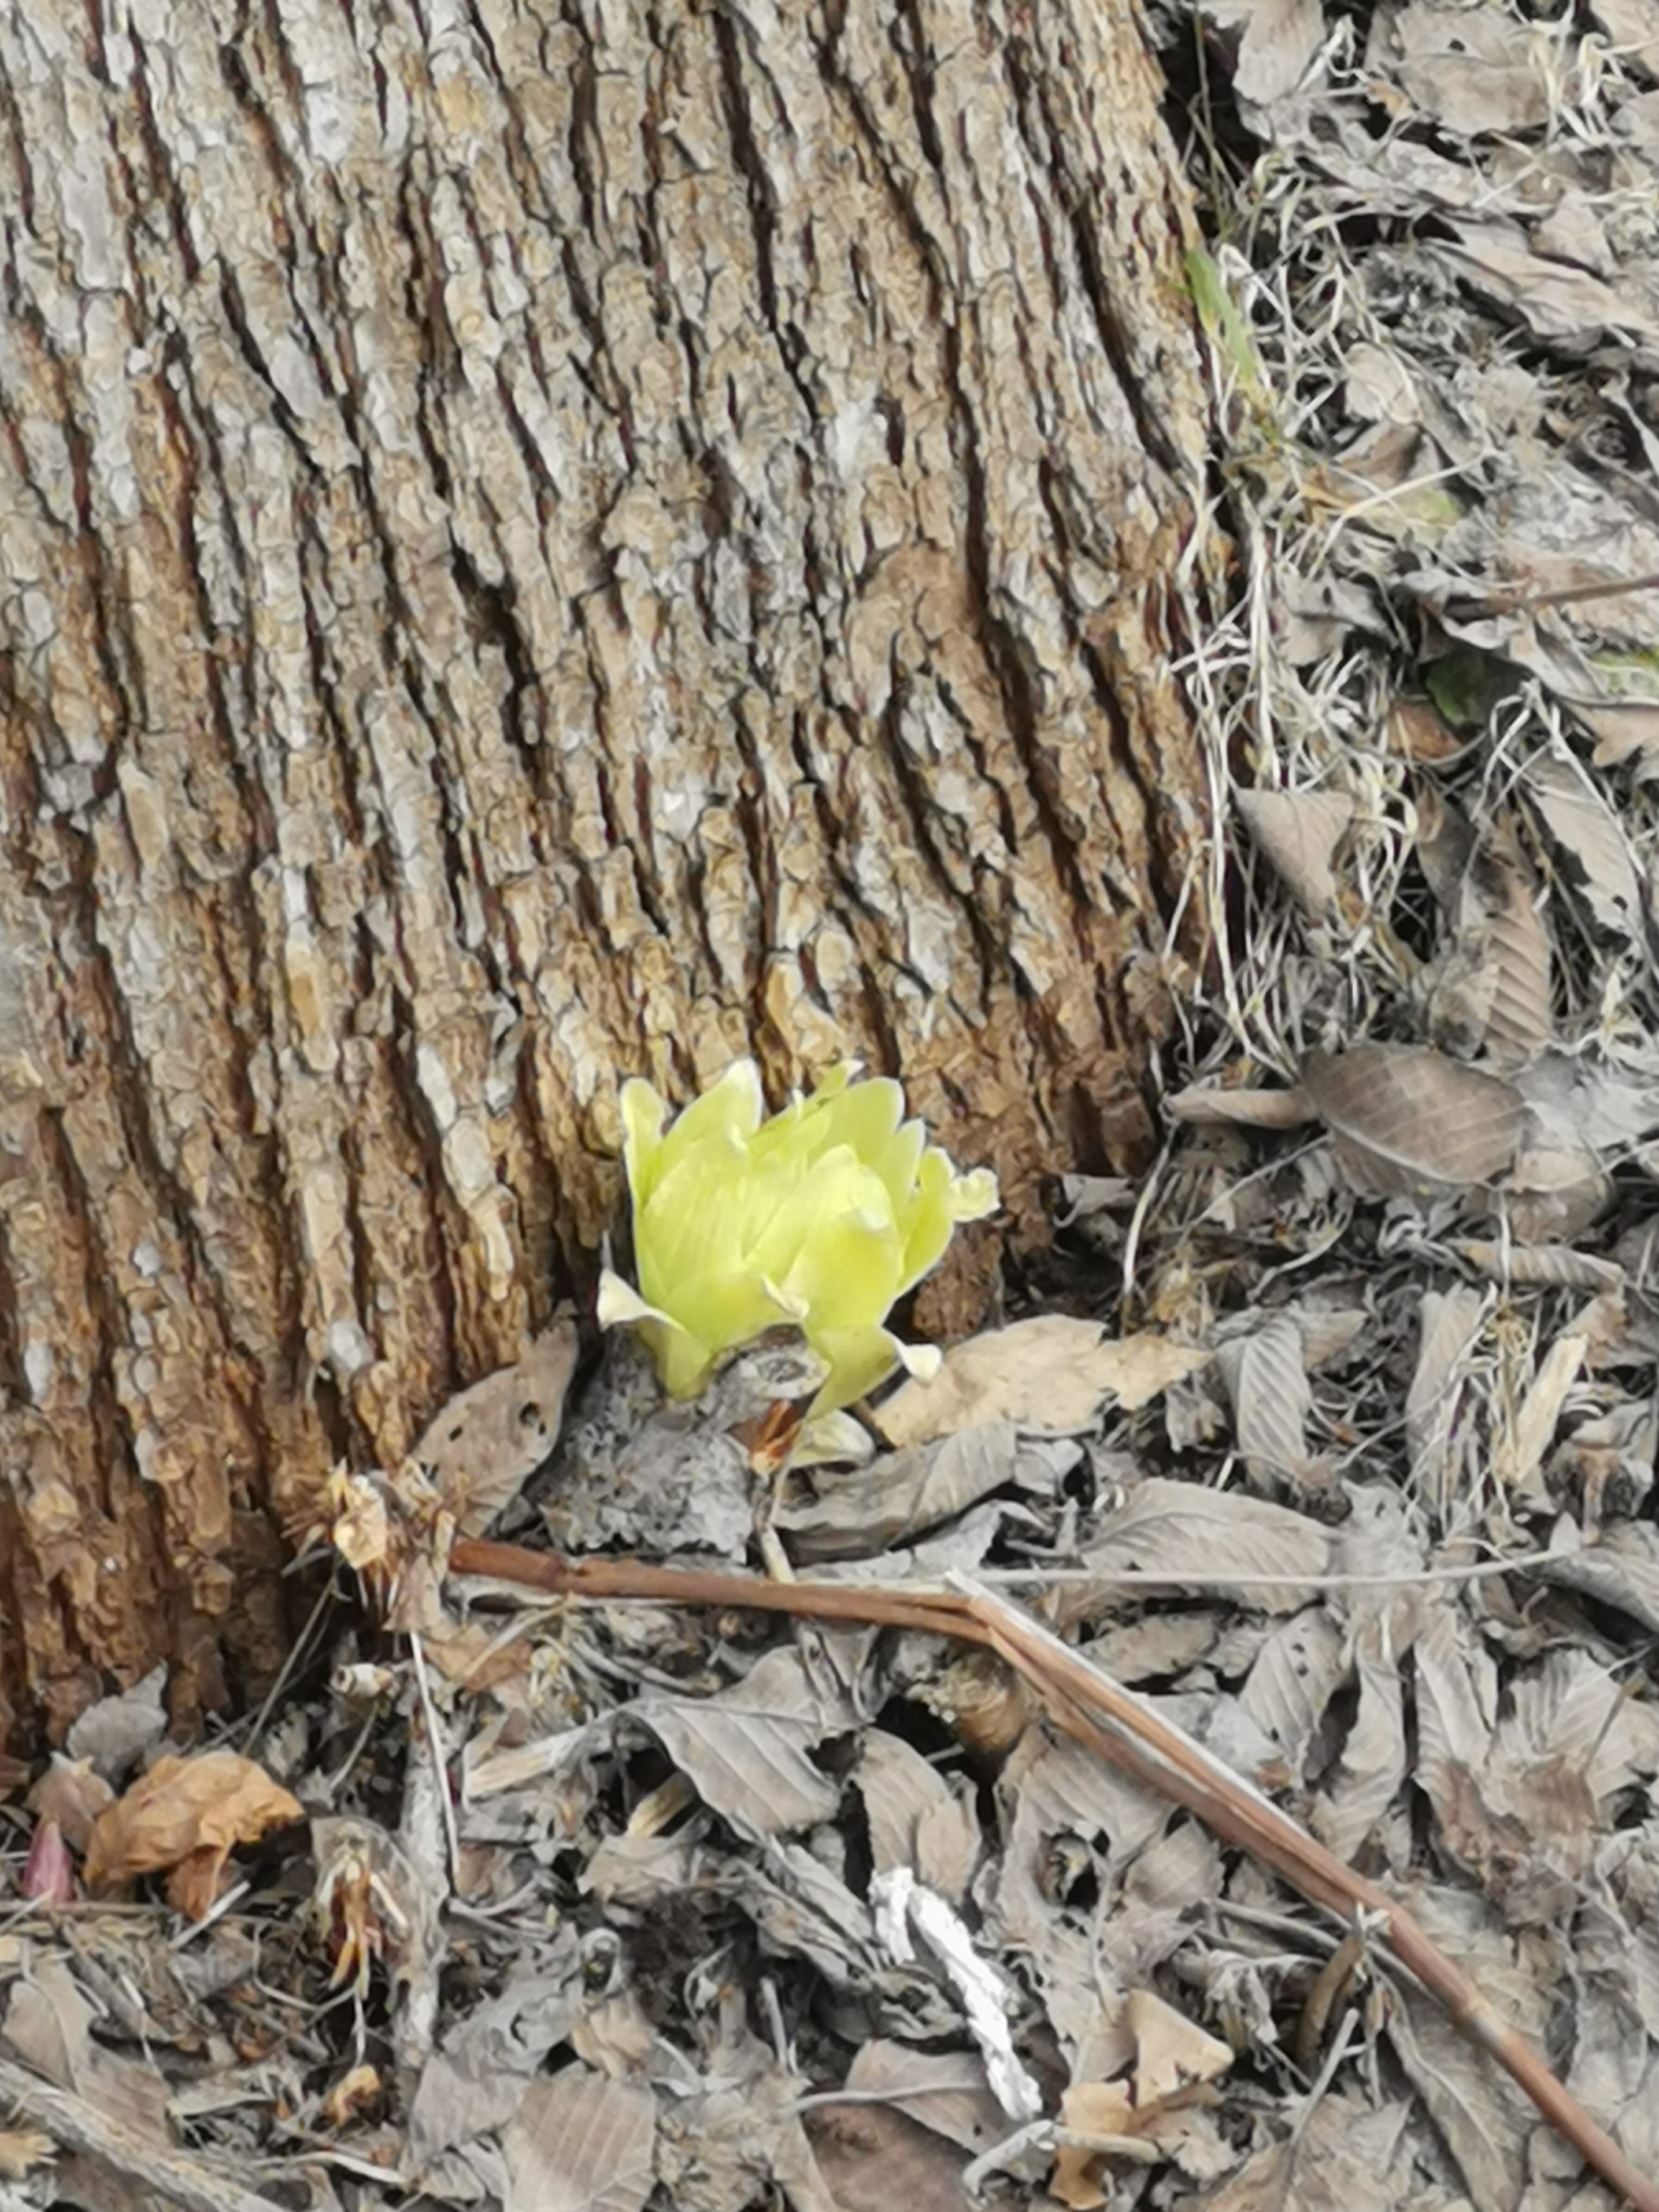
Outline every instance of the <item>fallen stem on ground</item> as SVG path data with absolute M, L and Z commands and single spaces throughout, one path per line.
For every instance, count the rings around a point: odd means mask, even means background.
M 480 1540 L 457 1540 L 448 1570 L 563 1596 L 745 1608 L 922 1631 L 981 1646 L 998 1654 L 1039 1693 L 1055 1723 L 1147 1787 L 1190 1811 L 1221 1839 L 1246 1850 L 1314 1903 L 1352 1921 L 1358 1913 L 1442 2005 L 1462 2033 L 1492 2055 L 1521 2086 L 1543 2116 L 1638 2212 L 1659 2212 L 1659 2185 L 1642 2175 L 1543 2061 L 1388 1891 L 1353 1871 L 1266 1798 L 1032 1617 L 963 1577 L 947 1585 L 917 1588 L 832 1583 L 762 1581 L 739 1574 L 610 1558 L 568 1562 L 556 1555 Z

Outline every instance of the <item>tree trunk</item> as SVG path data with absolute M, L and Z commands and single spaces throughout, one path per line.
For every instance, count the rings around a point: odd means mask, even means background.
M 1018 1214 L 1045 1168 L 1129 1158 L 1149 1131 L 1137 1079 L 1165 929 L 1194 842 L 1199 778 L 1190 726 L 1166 667 L 1166 604 L 1206 447 L 1205 400 L 1181 264 L 1189 217 L 1157 109 L 1161 84 L 1121 0 L 0 0 L 0 1736 L 63 1727 L 93 1696 L 167 1658 L 179 1723 L 257 1688 L 283 1651 L 283 1544 L 334 1462 L 392 1462 L 451 1389 L 512 1358 L 617 1204 L 617 1081 L 635 1072 L 682 1096 L 753 1049 L 775 1092 L 852 1053 L 890 1071 L 963 1162 L 994 1164 Z

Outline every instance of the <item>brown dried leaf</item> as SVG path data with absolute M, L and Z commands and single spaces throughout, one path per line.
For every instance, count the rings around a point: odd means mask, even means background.
M 1469 855 L 1448 906 L 1454 941 L 1440 963 L 1427 1012 L 1434 1041 L 1464 1057 L 1484 1049 L 1492 1066 L 1505 1073 L 1525 1066 L 1543 1051 L 1552 1037 L 1551 945 L 1535 903 L 1535 884 L 1509 818 L 1495 822 Z
M 908 2212 L 961 2212 L 965 2201 L 960 2179 L 968 2160 L 938 2135 L 901 2112 L 882 2105 L 824 2106 L 808 2116 L 807 2127 L 816 2160 L 841 2212 L 891 2212 L 901 2205 Z
M 1591 15 L 1605 30 L 1613 45 L 1630 55 L 1650 76 L 1659 79 L 1659 0 L 1591 0 Z
M 1559 1526 L 1550 1559 L 1538 1570 L 1546 1580 L 1580 1591 L 1630 1615 L 1659 1634 L 1659 1529 L 1647 1521 L 1603 1521 L 1595 1542 L 1571 1549 L 1578 1534 L 1570 1522 Z
M 1234 802 L 1251 834 L 1288 890 L 1311 919 L 1321 919 L 1335 899 L 1338 885 L 1331 865 L 1332 855 L 1353 819 L 1353 802 L 1345 795 L 1326 791 L 1279 791 L 1261 789 L 1238 791 Z
M 130 2130 L 137 2141 L 160 2148 L 170 2144 L 168 2085 L 155 2065 L 110 2051 L 93 2039 L 90 2029 L 99 2013 L 63 1960 L 43 1956 L 13 1988 L 6 2008 L 3 2040 L 10 2051 L 48 2080 L 86 2100 L 108 2118 Z
M 234 1844 L 255 1841 L 270 1828 L 304 1818 L 301 1804 L 253 1762 L 228 1751 L 161 1759 L 124 1796 L 100 1814 L 92 1829 L 84 1869 L 92 1888 L 116 1888 L 146 1872 L 174 1869 L 169 1896 L 179 1910 L 199 1921 L 213 1904 L 226 1858 Z
M 1076 2135 L 1113 2142 L 1126 2142 L 1134 2135 L 1136 2118 L 1129 2085 L 1124 2081 L 1086 2081 L 1070 2084 L 1062 2095 L 1060 2112 L 1061 2124 Z M 1084 2142 L 1061 2143 L 1056 2150 L 1049 2187 L 1051 2195 L 1073 2212 L 1096 2212 L 1109 2202 L 1105 2184 L 1105 2154 Z
M 1480 1336 L 1486 1311 L 1486 1297 L 1473 1286 L 1458 1285 L 1447 1291 L 1425 1291 L 1419 1304 L 1420 1340 L 1417 1365 L 1404 1407 L 1410 1477 L 1430 1503 L 1443 1506 L 1449 1448 L 1469 1353 Z
M 1240 99 L 1267 106 L 1293 92 L 1322 44 L 1325 27 L 1320 0 L 1206 0 L 1201 12 L 1223 30 L 1242 29 L 1234 81 Z
M 1232 2063 L 1235 2054 L 1231 2045 L 1208 2033 L 1147 1988 L 1131 1990 L 1126 2005 L 1127 2021 L 1135 2039 L 1134 2105 L 1140 2114 L 1192 2084 L 1213 2081 Z
M 1450 1248 L 1469 1265 L 1495 1281 L 1507 1284 L 1540 1285 L 1596 1291 L 1621 1289 L 1626 1273 L 1616 1260 L 1556 1246 L 1503 1243 L 1485 1240 L 1463 1240 Z
M 877 1410 L 876 1419 L 891 1443 L 910 1447 L 984 1423 L 1010 1421 L 1030 1429 L 1062 1434 L 1091 1426 L 1108 1397 L 1133 1411 L 1209 1360 L 1209 1352 L 1148 1331 L 1119 1340 L 1106 1339 L 1099 1323 L 1051 1314 L 971 1338 L 946 1353 L 939 1374 L 928 1381 L 911 1380 Z
M 1224 1089 L 1195 1085 L 1167 1097 L 1164 1107 L 1171 1118 L 1192 1126 L 1241 1126 L 1276 1130 L 1298 1127 L 1316 1117 L 1316 1110 L 1301 1087 L 1272 1091 L 1253 1088 Z
M 878 1875 L 899 1867 L 910 1868 L 926 1884 L 957 1902 L 963 1895 L 980 1843 L 977 1820 L 936 1767 L 902 1738 L 878 1727 L 867 1730 L 852 1777 L 862 1796 L 870 1833 L 873 1869 Z M 930 1871 L 921 1865 L 926 1833 L 936 1863 Z
M 1379 21 L 1368 57 L 1374 65 L 1392 64 L 1395 76 L 1418 106 L 1450 131 L 1469 137 L 1491 132 L 1525 131 L 1544 122 L 1549 111 L 1549 82 L 1529 49 L 1526 27 L 1497 4 L 1455 7 L 1430 4 L 1430 0 L 1415 0 Z
M 1253 1474 L 1287 1476 L 1295 1483 L 1316 1486 L 1321 1474 L 1307 1454 L 1305 1426 L 1312 1410 L 1312 1395 L 1304 1363 L 1303 1336 L 1294 1315 L 1282 1312 L 1265 1316 L 1255 1328 L 1218 1346 L 1216 1362 L 1232 1407 L 1238 1446 Z
M 1311 1053 L 1302 1068 L 1302 1085 L 1329 1131 L 1339 1162 L 1353 1188 L 1363 1195 L 1442 1194 L 1488 1183 L 1511 1167 L 1524 1126 L 1522 1101 L 1510 1085 L 1463 1066 L 1430 1048 L 1366 1042 L 1341 1054 Z
M 708 1698 L 652 1694 L 635 1701 L 629 1714 L 654 1734 L 704 1801 L 751 1838 L 806 1828 L 834 1817 L 841 1799 L 840 1784 L 814 1764 L 808 1753 L 829 1736 L 849 1730 L 857 1720 L 849 1700 L 825 1692 L 819 1669 L 810 1670 L 798 1649 L 788 1645 L 766 1651 L 741 1681 Z
M 1565 751 L 1538 756 L 1527 768 L 1523 781 L 1559 854 L 1574 864 L 1585 902 L 1601 928 L 1634 943 L 1641 940 L 1644 910 L 1640 881 L 1620 818 L 1576 760 Z
M 507 2176 L 503 2212 L 640 2212 L 653 2188 L 656 2104 L 649 2088 L 628 2080 L 612 2080 L 576 2063 L 530 2086 L 501 2136 Z
M 1239 1694 L 1243 1709 L 1279 1749 L 1293 1787 L 1302 1784 L 1304 1762 L 1329 1702 L 1348 1670 L 1343 1638 L 1325 1606 L 1304 1608 L 1274 1630 L 1261 1649 Z
M 1572 264 L 1534 253 L 1514 242 L 1514 232 L 1509 223 L 1462 221 L 1454 225 L 1457 244 L 1435 242 L 1425 250 L 1480 293 L 1510 311 L 1540 339 L 1577 342 L 1609 331 L 1626 331 L 1649 337 L 1659 334 L 1659 319 L 1635 288 L 1620 289 Z
M 1433 763 L 1451 758 L 1462 750 L 1463 740 L 1451 730 L 1430 699 L 1397 699 L 1389 708 L 1385 723 L 1385 734 L 1389 746 L 1409 759 Z
M 1526 1109 L 1522 1141 L 1511 1170 L 1501 1184 L 1508 1224 L 1520 1240 L 1532 1244 L 1570 1240 L 1589 1226 L 1612 1198 L 1613 1184 L 1595 1153 L 1554 1111 L 1530 1103 Z
M 808 1561 L 861 1558 L 911 1541 L 917 1534 L 960 1514 L 1014 1478 L 1018 1438 L 1012 1421 L 985 1422 L 902 1452 L 880 1458 L 861 1474 L 822 1479 L 817 1496 L 788 1501 L 774 1510 L 774 1525 L 788 1538 L 791 1557 Z
M 1413 2107 L 1404 2100 L 1372 2110 L 1354 2093 L 1340 2090 L 1328 2094 L 1315 2109 L 1308 2126 L 1254 2156 L 1218 2193 L 1206 2199 L 1205 2212 L 1390 2212 L 1407 2203 L 1423 2202 L 1413 2159 L 1401 2151 Z
M 1432 1999 L 1403 1986 L 1387 2015 L 1387 2030 L 1400 2060 L 1456 2162 L 1476 2212 L 1512 2212 L 1522 2197 L 1533 2114 L 1522 2092 L 1451 2023 Z M 1476 1962 L 1458 1953 L 1466 1972 L 1479 1972 Z
M 460 1534 L 480 1535 L 552 1451 L 560 1434 L 566 1397 L 578 1356 L 578 1335 L 574 1322 L 560 1320 L 532 1341 L 515 1364 L 490 1374 L 450 1400 L 424 1430 L 410 1456 L 432 1473 Z
M 878 2038 L 861 2045 L 854 2056 L 844 2085 L 848 2091 L 866 2094 L 878 2094 L 915 2121 L 973 2154 L 982 2152 L 1003 2139 L 1009 2129 L 1006 2118 L 988 2085 L 982 2060 L 971 2051 L 924 2052 L 909 2045 Z
M 1125 1579 L 1144 1580 L 1149 1587 L 1179 1588 L 1189 1579 L 1260 1612 L 1296 1611 L 1310 1595 L 1305 1579 L 1330 1572 L 1332 1534 L 1318 1522 L 1276 1504 L 1240 1492 L 1212 1491 L 1189 1482 L 1153 1476 L 1139 1484 L 1121 1507 L 1104 1519 L 1080 1560 L 1117 1595 Z M 1098 1604 L 1100 1593 L 1083 1585 L 1067 1585 L 1059 1593 L 1061 1616 L 1073 1620 Z M 1216 1575 L 1273 1576 L 1272 1582 L 1216 1585 Z
M 1333 1779 L 1315 1802 L 1309 1820 L 1313 1831 L 1340 1860 L 1350 1861 L 1393 1801 L 1405 1772 L 1407 1756 L 1402 1686 L 1398 1661 L 1384 1615 L 1378 1614 L 1366 1627 L 1355 1652 L 1359 1690 L 1358 1708 Z

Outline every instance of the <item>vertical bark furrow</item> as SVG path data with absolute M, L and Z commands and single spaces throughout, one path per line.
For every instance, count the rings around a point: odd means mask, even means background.
M 1062 1152 L 1135 1143 L 1134 1036 L 1121 976 L 1182 861 L 1198 780 L 1158 647 L 1159 586 L 1188 519 L 1176 478 L 1203 451 L 1202 398 L 1182 297 L 1154 84 L 1130 24 L 1086 3 L 917 0 L 909 7 L 592 0 L 234 2 L 0 0 L 0 1440 L 27 1553 L 0 1605 L 32 1638 L 3 1691 L 46 1688 L 56 1719 L 171 1630 L 186 1705 L 270 1656 L 276 1615 L 264 1601 L 229 1630 L 239 1549 L 264 1503 L 298 1515 L 335 1455 L 400 1453 L 447 1387 L 508 1357 L 550 1307 L 549 1242 L 591 1247 L 616 1201 L 617 1080 L 636 1069 L 682 1091 L 752 1048 L 778 1090 L 851 1053 L 896 1068 L 956 1149 L 998 1165 L 1018 1213 Z

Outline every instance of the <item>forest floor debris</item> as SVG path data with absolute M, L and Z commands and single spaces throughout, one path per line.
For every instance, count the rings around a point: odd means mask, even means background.
M 795 1346 L 742 1353 L 698 1408 L 669 1405 L 626 1343 L 585 1370 L 568 1328 L 443 1410 L 408 1469 L 343 1476 L 325 1517 L 335 1562 L 284 1682 L 220 1747 L 171 1765 L 159 1681 L 93 1707 L 31 1796 L 0 1913 L 0 2204 L 468 2205 L 617 2212 L 1130 2204 L 1595 2212 L 1615 2200 L 1389 1943 L 1383 1917 L 1402 1907 L 1644 2176 L 1659 2178 L 1659 1879 L 1655 1182 L 1659 1181 L 1659 6 L 1607 0 L 1549 21 L 1492 1 L 1341 12 L 1217 1 L 1158 16 L 1212 233 L 1192 266 L 1227 434 L 1218 463 L 1244 586 L 1231 616 L 1191 608 L 1181 674 L 1201 720 L 1219 836 L 1168 957 L 1176 1032 L 1163 1058 L 1167 1143 L 1145 1180 L 1066 1176 L 1054 1260 L 1011 1286 L 1008 1319 L 879 1407 L 865 1468 L 793 1470 L 793 1425 L 816 1384 Z M 1264 1844 L 1066 1732 L 1103 1677 L 1298 1826 L 1354 1887 L 1307 1903 Z M 534 1594 L 465 1551 L 492 1522 L 508 1541 L 698 1563 L 705 1579 Z M 843 1618 L 788 1620 L 731 1589 L 757 1529 L 773 1608 L 842 1593 Z M 84 1898 L 76 1869 L 169 1886 L 169 1902 Z M 1217 927 L 1207 961 L 1185 957 L 1198 904 Z M 379 1637 L 353 1602 L 359 1576 L 398 1636 Z M 941 1589 L 976 1634 L 938 1634 Z

